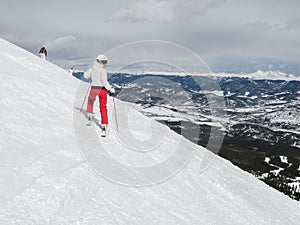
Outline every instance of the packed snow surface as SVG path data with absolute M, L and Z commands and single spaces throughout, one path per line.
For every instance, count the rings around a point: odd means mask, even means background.
M 0 224 L 61 224 L 107 224 L 138 224 L 223 224 L 273 224 L 298 224 L 300 220 L 300 204 L 268 186 L 251 175 L 241 170 L 222 158 L 216 157 L 206 169 L 199 172 L 199 168 L 205 154 L 213 157 L 207 150 L 186 140 L 181 140 L 181 136 L 135 111 L 132 105 L 116 99 L 119 131 L 115 130 L 113 99 L 109 98 L 108 105 L 111 128 L 106 139 L 99 137 L 96 144 L 104 147 L 98 152 L 107 151 L 124 163 L 131 163 L 138 167 L 143 162 L 131 162 L 128 145 L 147 149 L 147 137 L 163 133 L 166 137 L 153 151 L 162 151 L 161 155 L 154 152 L 147 153 L 152 160 L 146 163 L 154 163 L 162 160 L 169 155 L 164 150 L 174 151 L 179 139 L 183 145 L 183 151 L 196 151 L 191 160 L 182 170 L 163 182 L 145 187 L 134 187 L 118 184 L 98 174 L 81 152 L 77 128 L 81 126 L 87 139 L 95 126 L 84 127 L 85 117 L 78 112 L 82 99 L 76 99 L 79 82 L 62 69 L 29 53 L 0 38 L 0 94 L 1 98 L 0 159 Z M 129 138 L 125 144 L 126 135 L 137 138 Z M 125 117 L 124 113 L 129 107 L 130 111 Z

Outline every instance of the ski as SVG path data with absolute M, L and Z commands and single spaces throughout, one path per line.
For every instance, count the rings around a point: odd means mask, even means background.
M 94 121 L 88 121 L 86 124 L 86 126 L 91 126 L 93 122 Z
M 87 117 L 88 120 L 86 124 L 87 126 L 91 126 L 94 121 L 95 121 L 94 114 L 88 114 Z

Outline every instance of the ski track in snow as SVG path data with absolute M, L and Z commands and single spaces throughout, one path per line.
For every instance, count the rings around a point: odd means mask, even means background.
M 273 224 L 299 224 L 300 204 L 266 185 L 249 174 L 239 169 L 224 159 L 217 157 L 205 171 L 199 173 L 198 169 L 204 154 L 208 154 L 205 149 L 185 141 L 185 147 L 198 150 L 190 163 L 175 176 L 160 184 L 141 188 L 127 187 L 110 182 L 97 174 L 87 163 L 78 149 L 73 126 L 73 106 L 76 90 L 79 82 L 62 69 L 31 54 L 5 41 L 0 38 L 0 94 L 1 98 L 0 159 L 0 224 L 61 224 L 98 224 L 185 224 Z M 133 133 L 140 132 L 139 140 L 127 143 L 137 147 L 151 133 L 164 132 L 168 139 L 180 138 L 175 132 L 169 131 L 161 125 L 154 123 L 150 126 L 149 118 L 145 118 L 139 113 L 132 111 L 132 117 L 136 118 Z M 120 146 L 113 130 L 112 99 L 109 97 L 110 122 L 112 127 L 107 139 L 99 139 L 108 149 Z M 118 105 L 118 114 L 122 119 L 122 111 L 131 106 L 127 103 L 116 101 Z M 148 124 L 148 129 L 138 129 L 141 124 Z M 119 120 L 121 129 L 126 121 Z M 175 141 L 166 144 L 176 145 Z

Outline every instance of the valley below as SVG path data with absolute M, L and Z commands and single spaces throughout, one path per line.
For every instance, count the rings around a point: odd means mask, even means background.
M 202 77 L 145 74 L 141 75 L 136 75 L 124 73 L 112 74 L 109 81 L 117 90 L 116 97 L 122 100 L 134 103 L 133 107 L 137 109 L 144 114 L 166 125 L 171 129 L 195 143 L 208 148 L 207 143 L 214 134 L 211 129 L 216 130 L 224 135 L 222 144 L 216 153 L 242 169 L 252 174 L 269 185 L 296 200 L 300 200 L 300 80 L 281 80 L 255 79 L 240 77 L 218 77 L 200 76 Z M 213 83 L 219 83 L 219 90 L 212 90 Z M 83 79 L 81 74 L 77 74 L 78 79 Z M 223 101 L 218 103 L 212 101 Z

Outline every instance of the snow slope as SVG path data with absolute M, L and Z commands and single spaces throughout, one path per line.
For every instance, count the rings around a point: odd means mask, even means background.
M 217 157 L 205 171 L 199 172 L 198 168 L 204 155 L 210 154 L 204 149 L 185 140 L 164 126 L 152 121 L 134 110 L 134 106 L 127 103 L 116 100 L 119 132 L 115 129 L 112 98 L 109 98 L 109 104 L 111 129 L 106 139 L 89 139 L 92 135 L 97 136 L 96 128 L 84 126 L 85 117 L 78 112 L 83 93 L 77 91 L 79 82 L 62 69 L 31 54 L 5 41 L 0 38 L 0 94 L 1 98 L 0 135 L 0 224 L 135 224 L 278 224 L 298 224 L 300 207 L 299 203 L 278 192 L 225 160 Z M 188 165 L 171 178 L 161 183 L 144 187 L 132 187 L 117 184 L 100 175 L 96 168 L 82 150 L 82 145 L 89 140 L 95 141 L 91 153 L 96 157 L 107 151 L 118 160 L 136 167 L 144 163 L 154 164 L 168 157 L 168 152 L 175 149 L 179 139 L 184 152 L 195 150 L 195 154 Z M 157 134 L 164 134 L 164 139 L 140 162 L 130 160 L 141 152 L 131 153 L 128 149 L 149 149 L 148 137 L 159 138 Z M 126 138 L 129 133 L 135 135 L 135 139 Z M 123 171 L 111 171 L 113 176 Z

